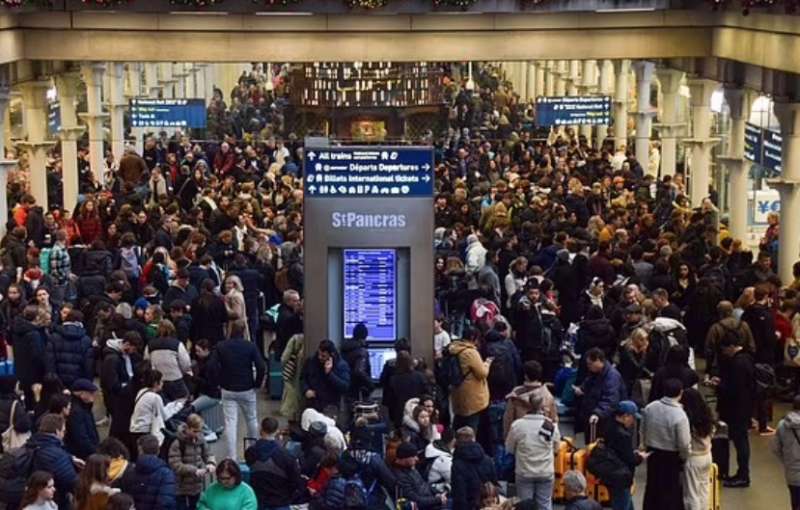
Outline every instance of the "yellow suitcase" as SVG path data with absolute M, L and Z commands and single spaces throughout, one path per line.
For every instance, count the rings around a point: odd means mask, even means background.
M 709 502 L 709 510 L 721 510 L 721 482 L 719 478 L 719 470 L 717 464 L 712 463 L 710 471 Z

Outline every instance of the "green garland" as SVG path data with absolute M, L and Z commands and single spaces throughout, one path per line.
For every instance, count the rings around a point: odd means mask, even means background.
M 256 4 L 262 4 L 268 7 L 288 7 L 288 6 L 300 3 L 301 0 L 251 0 Z
M 344 0 L 346 6 L 351 9 L 355 8 L 359 8 L 369 10 L 385 7 L 388 3 L 388 0 Z
M 203 8 L 222 3 L 223 0 L 170 0 L 170 4 L 196 8 Z
M 445 6 L 446 7 L 456 7 L 461 9 L 466 10 L 477 2 L 477 0 L 432 0 L 435 7 Z

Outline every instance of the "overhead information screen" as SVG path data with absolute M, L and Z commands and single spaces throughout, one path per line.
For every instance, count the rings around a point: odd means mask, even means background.
M 343 303 L 344 317 L 344 338 L 352 337 L 354 326 L 362 321 L 367 327 L 369 333 L 368 340 L 375 342 L 395 342 L 397 330 L 396 317 L 397 287 L 396 283 L 397 263 L 397 255 L 395 249 L 344 249 L 343 253 L 344 295 Z
M 540 126 L 581 125 L 610 125 L 612 106 L 611 96 L 551 96 L 537 98 L 536 107 L 536 124 Z
M 173 127 L 196 128 L 205 128 L 207 116 L 204 99 L 134 99 L 130 100 L 131 123 L 132 127 Z

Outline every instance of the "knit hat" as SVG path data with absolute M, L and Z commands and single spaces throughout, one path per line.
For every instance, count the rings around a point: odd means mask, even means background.
M 398 446 L 396 454 L 396 459 L 401 460 L 419 456 L 418 455 L 418 452 L 415 446 L 408 442 L 403 442 Z

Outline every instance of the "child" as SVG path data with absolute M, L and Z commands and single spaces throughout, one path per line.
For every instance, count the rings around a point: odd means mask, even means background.
M 54 501 L 55 489 L 53 476 L 49 473 L 44 471 L 34 471 L 28 480 L 25 493 L 23 496 L 20 506 L 23 510 L 58 510 L 58 507 Z
M 338 475 L 338 459 L 336 454 L 328 452 L 320 460 L 316 474 L 313 478 L 308 481 L 307 486 L 310 494 L 315 497 L 320 496 L 323 494 L 329 481 L 336 475 Z
M 209 454 L 203 433 L 204 423 L 203 418 L 196 414 L 191 414 L 187 418 L 185 423 L 179 426 L 176 438 L 169 447 L 169 465 L 176 475 L 178 486 L 177 490 L 178 508 L 194 509 L 201 494 L 207 473 L 215 471 L 215 463 L 213 455 Z

